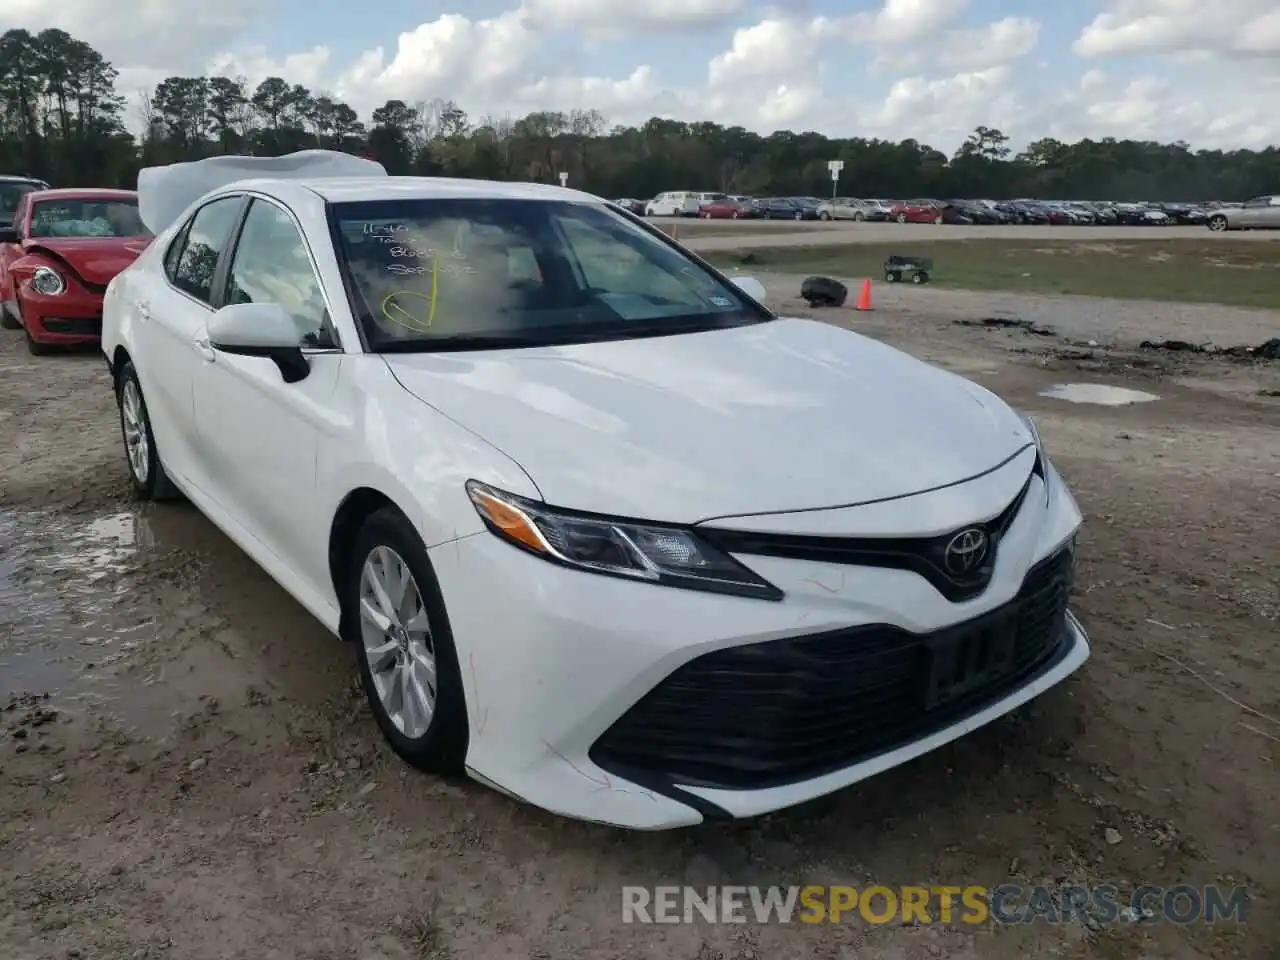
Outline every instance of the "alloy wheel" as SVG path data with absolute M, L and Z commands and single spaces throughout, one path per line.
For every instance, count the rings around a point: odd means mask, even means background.
M 437 665 L 428 617 L 420 588 L 404 559 L 388 546 L 377 546 L 367 555 L 362 568 L 359 587 L 359 619 L 363 650 L 376 693 L 388 719 L 403 736 L 411 740 L 421 739 L 429 731 L 436 709 L 438 690 Z
M 150 466 L 150 450 L 145 410 L 136 380 L 129 378 L 124 385 L 121 394 L 121 411 L 124 437 L 129 465 L 135 479 L 139 485 L 145 486 L 149 478 Z

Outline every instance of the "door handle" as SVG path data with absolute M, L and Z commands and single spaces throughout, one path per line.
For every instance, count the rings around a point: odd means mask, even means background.
M 216 361 L 216 352 L 207 338 L 201 338 L 194 341 L 197 349 L 205 360 L 205 361 L 211 363 Z

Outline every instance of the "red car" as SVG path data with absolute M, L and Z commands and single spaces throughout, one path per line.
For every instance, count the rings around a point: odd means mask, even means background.
M 747 203 L 731 199 L 726 199 L 700 205 L 697 217 L 704 219 L 745 219 L 757 216 L 756 210 Z
M 30 353 L 43 355 L 58 347 L 97 342 L 101 331 L 102 301 L 108 283 L 146 248 L 153 237 L 140 220 L 136 192 L 104 189 L 53 189 L 30 192 L 20 199 L 12 226 L 0 227 L 0 323 L 7 329 L 23 328 Z
M 929 200 L 911 200 L 892 204 L 889 213 L 890 218 L 900 223 L 929 223 L 940 224 L 944 222 L 943 216 L 935 201 Z

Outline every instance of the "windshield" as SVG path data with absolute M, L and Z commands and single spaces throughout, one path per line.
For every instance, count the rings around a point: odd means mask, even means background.
M 5 223 L 12 222 L 22 196 L 35 191 L 47 189 L 47 185 L 37 181 L 0 181 L 0 215 Z
M 472 349 L 571 343 L 692 332 L 766 321 L 772 315 L 746 299 L 740 291 L 645 228 L 603 205 L 537 200 L 483 199 L 437 199 L 339 203 L 330 206 L 331 226 L 356 315 L 361 318 L 371 350 Z
M 136 200 L 83 198 L 67 199 L 60 198 L 33 203 L 29 235 L 33 238 L 81 237 L 87 238 L 151 236 L 140 218 Z

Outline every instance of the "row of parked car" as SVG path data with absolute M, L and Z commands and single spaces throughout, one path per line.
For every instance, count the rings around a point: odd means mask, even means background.
M 774 219 L 951 224 L 1127 225 L 1132 226 L 1203 225 L 1212 230 L 1280 228 L 1280 196 L 1260 196 L 1241 203 L 1196 204 L 1169 202 L 1060 201 L 1027 199 L 1000 201 L 985 199 L 921 199 L 901 200 L 840 197 L 825 200 L 811 197 L 754 198 L 709 192 L 679 191 L 664 193 L 648 201 L 625 198 L 614 202 L 638 215 L 696 217 L 704 219 Z

